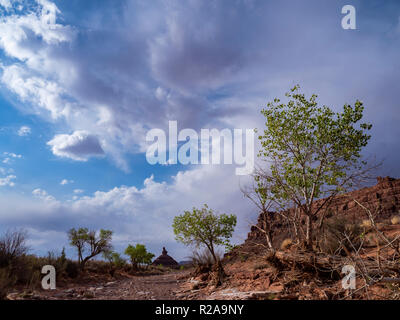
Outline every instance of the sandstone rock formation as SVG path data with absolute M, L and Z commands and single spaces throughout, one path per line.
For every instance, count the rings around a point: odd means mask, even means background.
M 162 254 L 151 264 L 156 266 L 161 265 L 165 267 L 175 267 L 179 266 L 178 262 L 175 261 L 172 257 L 167 254 L 168 253 L 164 246 L 163 249 Z
M 330 205 L 327 209 L 326 216 L 345 216 L 350 222 L 357 223 L 363 219 L 367 219 L 365 213 L 354 200 L 355 200 L 372 211 L 377 213 L 376 221 L 378 221 L 389 218 L 393 215 L 399 213 L 400 209 L 400 179 L 396 179 L 389 177 L 377 177 L 377 184 L 371 187 L 367 187 L 344 194 L 336 197 L 332 200 Z M 264 239 L 264 235 L 258 228 L 262 229 L 264 224 L 264 216 L 260 215 L 258 219 L 257 226 L 252 226 L 246 242 L 252 242 Z M 285 222 L 277 215 L 277 221 L 273 228 L 277 239 L 275 240 L 280 241 L 285 238 Z M 315 202 L 316 207 L 323 199 Z

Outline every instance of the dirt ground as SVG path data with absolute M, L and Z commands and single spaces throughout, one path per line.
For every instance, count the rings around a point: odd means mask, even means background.
M 161 275 L 141 276 L 131 276 L 122 278 L 112 281 L 105 281 L 96 283 L 80 284 L 71 284 L 52 290 L 37 290 L 31 293 L 12 292 L 7 297 L 12 300 L 26 299 L 41 300 L 132 300 L 170 300 L 177 299 L 176 295 L 180 290 L 182 284 L 186 282 L 188 275 L 188 271 L 181 271 Z

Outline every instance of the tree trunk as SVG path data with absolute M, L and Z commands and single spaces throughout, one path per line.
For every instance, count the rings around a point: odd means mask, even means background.
M 273 249 L 272 238 L 270 227 L 268 222 L 264 220 L 263 223 L 263 227 L 265 231 L 266 238 L 267 244 L 269 248 L 269 249 Z M 266 219 L 268 218 L 264 212 L 265 218 Z
M 214 260 L 214 264 L 216 264 L 218 261 L 217 257 L 216 257 L 213 245 L 211 243 L 210 250 L 210 251 Z
M 307 215 L 306 222 L 306 242 L 305 244 L 307 249 L 312 250 L 312 224 L 311 217 L 308 213 Z

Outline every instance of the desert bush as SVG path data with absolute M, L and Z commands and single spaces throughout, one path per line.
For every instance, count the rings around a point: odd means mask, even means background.
M 192 265 L 197 266 L 212 266 L 214 263 L 214 258 L 210 251 L 208 250 L 203 250 L 199 251 L 194 251 L 190 257 L 189 258 L 192 263 Z M 217 259 L 221 260 L 223 256 L 224 255 L 220 252 L 216 251 L 215 254 L 217 258 Z
M 42 266 L 45 265 L 53 265 L 56 270 L 57 279 L 60 276 L 65 275 L 66 271 L 67 257 L 66 259 L 65 251 L 64 247 L 60 254 L 58 254 L 53 251 L 49 251 L 47 255 L 43 260 Z
M 22 230 L 13 230 L 15 231 L 8 230 L 0 239 L 0 268 L 7 267 L 11 267 L 16 264 L 17 264 L 20 259 L 27 253 L 28 249 L 26 243 L 27 237 L 27 233 Z
M 37 270 L 32 270 L 31 276 L 27 284 L 28 289 L 32 291 L 33 290 L 39 288 L 41 284 L 41 271 Z
M 8 295 L 9 290 L 15 282 L 15 281 L 14 277 L 10 274 L 10 272 L 8 268 L 0 268 L 0 300 L 2 300 L 6 299 L 7 293 Z
M 400 224 L 400 216 L 395 216 L 391 218 L 391 224 L 394 225 Z
M 66 275 L 70 278 L 76 278 L 79 274 L 80 269 L 78 263 L 70 260 L 67 260 L 65 268 Z
M 362 228 L 356 224 L 349 224 L 345 218 L 340 218 L 336 217 L 327 220 L 324 224 L 322 229 L 318 236 L 318 240 L 321 251 L 331 254 L 338 254 L 343 255 L 347 251 L 349 252 L 354 251 L 354 248 L 358 248 L 361 244 L 361 236 L 363 232 Z
M 288 238 L 284 240 L 283 240 L 280 247 L 282 249 L 280 250 L 285 250 L 291 246 L 293 244 L 292 239 Z
M 118 269 L 122 269 L 125 267 L 126 263 L 125 259 L 123 259 L 119 253 L 112 251 L 108 251 L 103 253 L 103 257 L 110 263 L 110 265 Z

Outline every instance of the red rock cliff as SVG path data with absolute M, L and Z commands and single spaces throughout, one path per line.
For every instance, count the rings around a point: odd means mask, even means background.
M 379 216 L 377 217 L 377 221 L 388 218 L 393 215 L 399 213 L 400 209 L 400 179 L 396 179 L 389 177 L 378 177 L 376 186 L 368 187 L 353 191 L 336 197 L 332 201 L 328 209 L 332 215 L 336 215 L 338 216 L 345 215 L 351 221 L 355 222 L 367 218 L 364 211 L 356 203 L 354 199 L 366 207 L 372 209 L 379 208 Z M 264 235 L 257 227 L 253 226 L 246 241 L 257 240 L 264 239 Z M 276 233 L 279 233 L 279 228 L 282 227 L 281 232 L 285 229 L 282 223 L 278 222 L 275 228 Z M 261 214 L 258 219 L 257 226 L 262 228 L 263 224 L 263 217 Z M 318 200 L 316 203 L 324 200 Z

